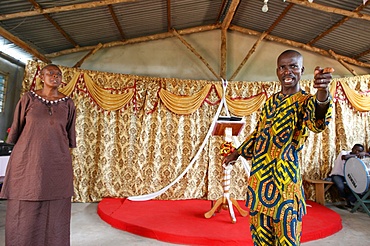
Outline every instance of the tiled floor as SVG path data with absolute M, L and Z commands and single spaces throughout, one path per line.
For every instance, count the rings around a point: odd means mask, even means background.
M 97 213 L 97 203 L 73 203 L 72 208 L 71 243 L 72 246 L 113 246 L 128 245 L 132 246 L 163 245 L 175 245 L 146 238 L 113 228 L 108 224 L 101 220 Z M 343 221 L 343 229 L 337 233 L 324 239 L 303 243 L 304 246 L 322 246 L 326 245 L 337 246 L 366 246 L 370 245 L 370 217 L 365 213 L 359 212 L 351 213 L 344 209 L 340 209 L 330 204 L 326 205 L 340 214 Z M 6 206 L 6 200 L 0 200 L 0 246 L 4 246 L 4 229 Z

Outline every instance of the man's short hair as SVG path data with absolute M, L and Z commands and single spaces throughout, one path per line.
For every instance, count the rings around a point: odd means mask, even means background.
M 363 152 L 365 148 L 364 147 L 362 144 L 356 144 L 352 147 L 355 148 L 357 147 L 362 149 Z

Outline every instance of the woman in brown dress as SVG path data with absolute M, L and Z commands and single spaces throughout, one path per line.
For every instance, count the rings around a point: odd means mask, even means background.
M 50 246 L 70 245 L 71 198 L 73 194 L 73 179 L 72 160 L 69 148 L 76 148 L 75 119 L 75 107 L 72 99 L 59 92 L 58 88 L 62 81 L 62 72 L 56 65 L 50 64 L 41 69 L 40 76 L 43 85 L 42 89 L 25 93 L 17 104 L 12 125 L 7 141 L 9 143 L 15 144 L 8 164 L 4 182 L 1 192 L 0 197 L 7 199 L 5 238 L 7 246 L 19 246 L 26 245 L 39 246 L 46 245 Z

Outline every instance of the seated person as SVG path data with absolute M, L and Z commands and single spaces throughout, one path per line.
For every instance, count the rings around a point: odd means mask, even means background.
M 355 197 L 345 182 L 344 171 L 344 165 L 346 161 L 350 158 L 355 157 L 361 158 L 366 157 L 370 157 L 370 154 L 364 151 L 364 146 L 360 144 L 356 144 L 352 147 L 352 151 L 341 151 L 337 157 L 334 163 L 334 166 L 329 176 L 337 187 L 340 197 L 344 198 L 347 202 L 347 206 L 351 206 L 356 202 L 356 198 Z

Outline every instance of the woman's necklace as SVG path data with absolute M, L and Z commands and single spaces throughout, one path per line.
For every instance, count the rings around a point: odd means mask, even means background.
M 51 106 L 51 104 L 49 103 L 45 105 L 48 107 L 48 112 L 51 117 L 53 113 Z

